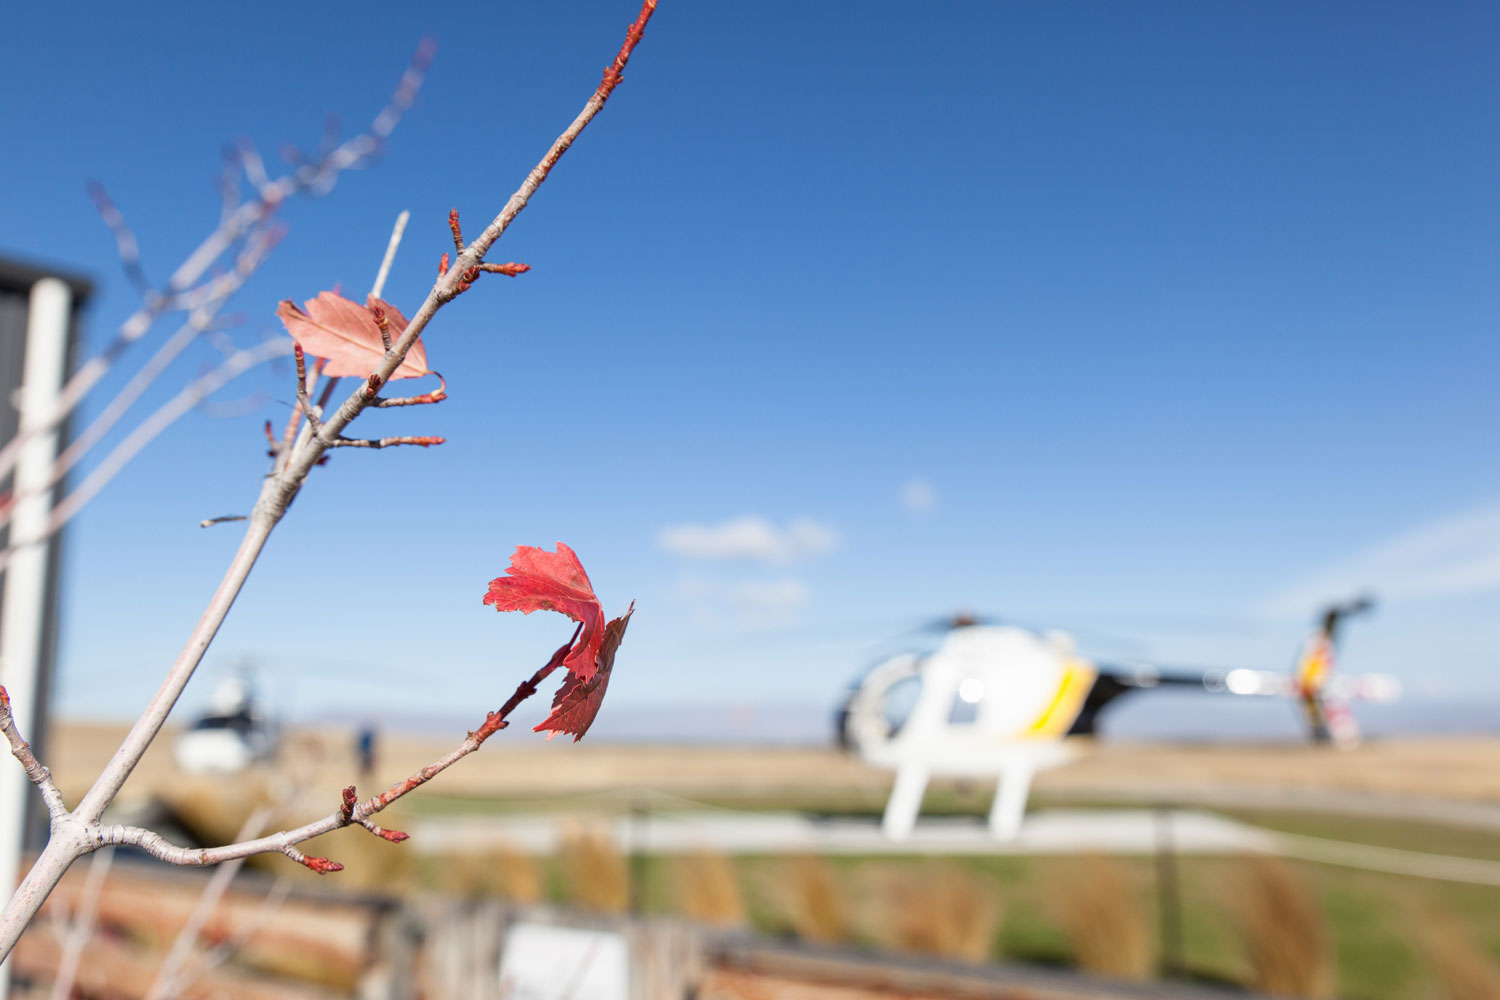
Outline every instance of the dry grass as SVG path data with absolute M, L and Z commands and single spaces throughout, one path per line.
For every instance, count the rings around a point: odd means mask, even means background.
M 1329 943 L 1329 934 L 1318 903 L 1286 864 L 1270 856 L 1253 856 L 1246 861 L 1242 878 L 1235 885 L 1228 905 L 1238 927 L 1252 974 L 1251 987 L 1263 992 L 1285 997 L 1318 998 L 1331 996 L 1334 976 Z
M 681 858 L 675 865 L 675 881 L 680 909 L 685 915 L 701 922 L 722 926 L 739 926 L 746 923 L 746 911 L 733 865 L 724 854 L 705 850 Z
M 903 951 L 980 961 L 989 958 L 1003 912 L 995 885 L 952 864 L 933 863 L 916 870 L 877 872 L 876 899 L 868 911 L 875 919 L 868 931 L 881 945 Z
M 438 859 L 437 884 L 439 888 L 461 896 L 496 896 L 523 904 L 535 903 L 543 898 L 545 891 L 544 879 L 538 865 L 527 855 L 507 845 L 499 845 L 482 851 L 448 854 Z
M 846 908 L 832 869 L 824 859 L 809 855 L 788 858 L 781 867 L 780 880 L 782 902 L 788 922 L 798 936 L 804 940 L 822 943 L 838 943 L 850 939 L 850 925 Z
M 628 909 L 630 898 L 629 875 L 626 860 L 608 835 L 577 828 L 567 833 L 562 840 L 559 859 L 566 880 L 569 897 L 584 908 L 603 913 L 620 914 Z
M 1086 971 L 1121 979 L 1146 980 L 1155 972 L 1155 950 L 1147 912 L 1121 865 L 1104 855 L 1086 855 L 1052 863 L 1047 886 L 1054 892 L 1050 897 L 1051 910 L 1068 937 L 1076 964 Z
M 1080 757 L 1067 767 L 1038 775 L 1038 792 L 1148 791 L 1158 796 L 1160 788 L 1328 788 L 1385 794 L 1490 801 L 1500 798 L 1500 739 L 1493 737 L 1434 737 L 1375 741 L 1350 753 L 1328 754 L 1313 746 L 1228 744 L 1221 746 L 1079 743 Z M 862 764 L 856 757 L 827 750 L 728 747 L 628 746 L 584 742 L 559 755 L 537 741 L 501 734 L 495 739 L 511 763 L 505 768 L 457 767 L 444 774 L 444 794 L 467 796 L 527 796 L 648 786 L 695 797 L 784 795 L 847 796 L 854 790 L 871 801 L 882 802 L 890 787 L 891 773 Z M 126 724 L 55 720 L 46 762 L 70 799 L 81 797 L 126 732 Z M 382 736 L 377 784 L 382 787 L 414 771 L 451 749 L 453 736 L 418 738 L 393 733 Z M 311 787 L 338 790 L 358 775 L 351 729 L 321 727 L 288 734 L 320 742 L 325 749 Z M 171 726 L 133 773 L 131 790 L 167 790 L 182 777 L 171 761 Z
M 1440 991 L 1433 1000 L 1500 1000 L 1500 968 L 1476 946 L 1471 936 L 1456 922 L 1445 914 L 1423 907 L 1422 919 L 1416 922 L 1416 938 L 1425 955 L 1435 983 Z

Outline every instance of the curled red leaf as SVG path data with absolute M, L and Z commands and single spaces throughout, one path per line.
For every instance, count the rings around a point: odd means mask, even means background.
M 304 303 L 305 312 L 288 299 L 279 303 L 277 314 L 294 340 L 310 354 L 327 360 L 321 371 L 331 377 L 354 376 L 362 378 L 379 365 L 385 349 L 373 309 L 383 311 L 388 333 L 393 342 L 400 339 L 409 321 L 390 303 L 372 297 L 362 306 L 333 292 L 325 291 Z M 411 378 L 429 374 L 425 349 L 418 338 L 391 378 Z
M 532 546 L 517 546 L 505 575 L 492 580 L 483 601 L 501 611 L 520 611 L 526 614 L 539 610 L 556 611 L 580 623 L 581 633 L 561 663 L 571 674 L 587 681 L 593 674 L 603 636 L 604 614 L 587 575 L 573 550 L 559 541 L 554 552 Z
M 520 702 L 536 692 L 538 683 L 560 666 L 567 668 L 567 677 L 554 696 L 551 715 L 534 729 L 549 732 L 548 740 L 559 733 L 572 733 L 576 740 L 584 736 L 597 714 L 606 691 L 616 653 L 634 609 L 634 603 L 624 616 L 605 623 L 602 608 L 587 575 L 572 549 L 559 541 L 554 552 L 527 546 L 517 547 L 505 576 L 492 580 L 483 603 L 494 605 L 498 611 L 554 610 L 580 622 L 574 634 L 530 680 L 523 682 L 502 709 L 488 717 L 481 738 L 503 725 L 503 720 Z
M 575 673 L 570 673 L 554 696 L 552 713 L 534 731 L 548 731 L 548 740 L 559 734 L 573 734 L 575 742 L 582 738 L 596 717 L 607 689 L 616 652 L 621 643 L 634 608 L 633 604 L 624 616 L 612 620 L 606 625 L 596 662 L 596 670 L 590 678 L 582 679 Z

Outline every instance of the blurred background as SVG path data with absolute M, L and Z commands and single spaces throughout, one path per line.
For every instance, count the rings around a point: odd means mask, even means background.
M 368 413 L 360 433 L 444 435 L 441 448 L 338 453 L 315 475 L 276 535 L 173 720 L 189 748 L 163 740 L 120 802 L 196 843 L 227 841 L 263 805 L 282 826 L 328 812 L 343 785 L 394 782 L 463 737 L 567 636 L 557 616 L 494 616 L 479 600 L 518 544 L 575 548 L 611 616 L 638 602 L 598 724 L 579 746 L 530 733 L 548 706 L 536 697 L 484 751 L 399 807 L 400 848 L 347 832 L 321 850 L 349 868 L 315 890 L 344 892 L 349 946 L 290 971 L 269 959 L 301 946 L 240 944 L 214 971 L 344 996 L 358 989 L 466 996 L 492 989 L 518 913 L 628 938 L 660 916 L 688 918 L 703 995 L 803 995 L 820 960 L 845 990 L 889 959 L 912 994 L 988 989 L 1186 991 L 1385 997 L 1498 996 L 1500 467 L 1494 460 L 1500 210 L 1493 8 L 1078 5 L 664 5 L 614 97 L 490 256 L 532 265 L 519 279 L 488 276 L 442 312 L 423 340 L 451 398 L 437 406 Z M 85 482 L 135 425 L 231 351 L 283 338 L 276 303 L 369 289 L 398 213 L 412 213 L 383 296 L 410 314 L 434 278 L 454 207 L 475 235 L 582 105 L 635 9 L 605 2 L 446 9 L 90 4 L 63 21 L 40 8 L 12 10 L 0 108 L 0 257 L 89 281 L 77 357 L 93 357 L 220 221 L 226 176 L 246 177 L 248 147 L 277 178 L 369 127 L 423 37 L 438 47 L 415 102 L 368 162 L 277 207 L 286 235 L 69 480 Z M 77 797 L 158 686 L 240 539 L 239 526 L 201 520 L 249 512 L 266 466 L 265 420 L 282 427 L 296 390 L 288 358 L 255 366 L 150 441 L 58 537 L 56 655 L 47 672 L 48 763 Z M 86 429 L 183 320 L 169 315 L 124 354 L 73 417 Z M 145 930 L 98 918 L 126 964 L 172 940 L 202 886 L 187 880 L 183 913 Z M 1022 758 L 1036 777 L 1010 836 L 988 822 L 998 777 Z M 904 764 L 931 779 L 910 835 L 892 838 L 891 782 Z M 88 184 L 102 184 L 138 243 L 144 282 L 131 280 Z M 289 915 L 312 888 L 274 857 L 242 874 L 247 900 L 286 877 Z M 1318 643 L 1324 610 L 1368 593 L 1376 603 Z M 104 885 L 153 894 L 160 875 L 121 862 Z M 51 952 L 26 965 L 19 989 L 50 989 Z M 484 941 L 444 959 L 414 940 Z

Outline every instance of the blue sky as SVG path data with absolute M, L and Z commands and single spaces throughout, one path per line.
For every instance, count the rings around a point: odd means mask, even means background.
M 1077 629 L 1094 652 L 1233 666 L 1284 667 L 1318 603 L 1369 586 L 1388 600 L 1348 634 L 1346 666 L 1397 673 L 1422 698 L 1500 699 L 1500 469 L 1495 442 L 1500 303 L 1500 81 L 1493 64 L 1500 14 L 1492 5 L 1121 4 L 686 4 L 667 1 L 656 16 L 619 92 L 491 256 L 534 265 L 520 280 L 487 279 L 442 314 L 425 339 L 453 399 L 439 407 L 370 414 L 365 433 L 445 434 L 442 449 L 339 454 L 303 491 L 210 655 L 206 677 L 252 659 L 289 713 L 468 712 L 494 706 L 566 633 L 565 622 L 494 616 L 479 600 L 515 544 L 572 544 L 612 613 L 639 601 L 605 715 L 697 704 L 834 703 L 847 680 L 916 621 L 964 608 Z M 380 107 L 421 36 L 440 45 L 425 88 L 376 167 L 345 176 L 329 197 L 287 205 L 288 239 L 236 300 L 244 342 L 276 329 L 276 301 L 369 286 L 397 212 L 414 214 L 386 296 L 411 311 L 429 287 L 455 205 L 474 229 L 490 218 L 595 86 L 635 9 L 630 3 L 394 5 L 82 5 L 64 21 L 25 6 L 11 12 L 3 85 L 0 253 L 51 261 L 98 279 L 88 338 L 101 344 L 136 302 L 83 188 L 101 180 L 135 226 L 150 274 L 163 277 L 214 223 L 218 149 L 245 136 L 272 158 L 283 142 L 316 146 L 325 113 L 360 128 Z M 200 518 L 247 510 L 266 464 L 258 425 L 292 398 L 290 372 L 266 367 L 222 397 L 267 396 L 253 414 L 187 417 L 140 458 L 77 520 L 67 540 L 60 711 L 133 716 L 190 630 L 239 537 L 234 525 L 200 531 Z M 162 401 L 214 355 L 206 345 L 174 369 L 153 400 Z

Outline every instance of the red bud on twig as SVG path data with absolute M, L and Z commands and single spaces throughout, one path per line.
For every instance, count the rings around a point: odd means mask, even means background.
M 531 265 L 523 263 L 510 262 L 503 264 L 484 263 L 479 266 L 482 271 L 510 276 L 517 276 L 531 270 Z
M 657 0 L 646 0 L 636 20 L 628 28 L 626 38 L 615 60 L 604 72 L 602 81 L 596 93 L 603 100 L 607 100 L 613 90 L 621 81 L 623 71 L 635 47 L 643 36 L 646 25 L 655 10 Z
M 400 843 L 410 839 L 409 834 L 401 831 L 382 828 L 368 819 L 364 819 L 359 821 L 369 832 L 392 843 Z
M 461 231 L 458 210 L 455 208 L 449 211 L 448 222 L 456 250 L 459 255 L 463 254 L 465 246 Z
M 391 342 L 387 317 L 385 311 L 382 307 L 376 305 L 369 308 L 378 329 L 384 349 L 389 352 L 391 346 Z

